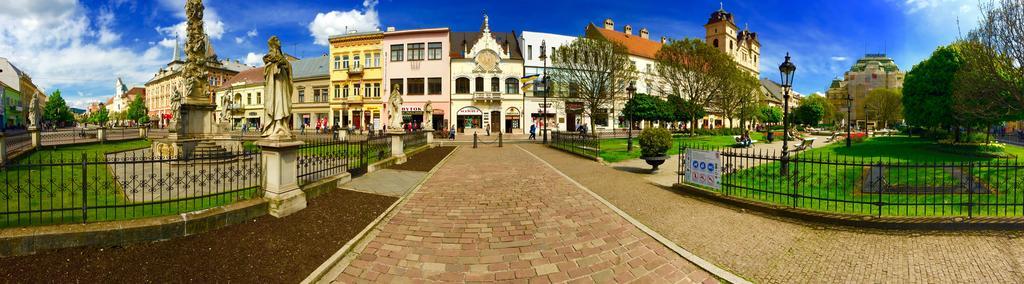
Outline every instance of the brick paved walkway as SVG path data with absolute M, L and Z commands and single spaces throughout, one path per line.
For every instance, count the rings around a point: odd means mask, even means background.
M 644 175 L 621 171 L 539 145 L 519 145 L 540 157 L 630 215 L 692 253 L 754 282 L 767 283 L 1024 283 L 1024 240 L 1019 232 L 941 232 L 860 230 L 855 228 L 812 225 L 787 219 L 748 213 L 710 201 L 700 200 L 647 182 Z
M 422 280 L 459 282 L 470 281 L 575 282 L 624 282 L 635 280 L 646 282 L 717 282 L 710 275 L 657 242 L 594 198 L 539 161 L 516 147 L 497 148 L 490 146 L 476 149 L 462 147 L 400 207 L 392 217 L 381 225 L 381 231 L 368 242 L 337 278 L 336 282 L 402 282 Z

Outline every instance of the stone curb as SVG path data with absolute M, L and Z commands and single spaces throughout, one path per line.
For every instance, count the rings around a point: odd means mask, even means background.
M 357 245 L 366 245 L 367 243 L 362 241 L 370 239 L 375 236 L 380 229 L 378 226 L 386 219 L 390 220 L 396 212 L 396 208 L 408 201 L 408 197 L 417 192 L 422 186 L 440 167 L 446 163 L 448 159 L 454 155 L 461 147 L 457 147 L 453 150 L 432 169 L 424 177 L 413 189 L 406 194 L 402 196 L 396 201 L 371 223 L 324 262 L 306 278 L 300 283 L 305 284 L 317 283 L 322 282 L 326 276 L 335 276 L 340 275 L 348 265 L 349 261 L 359 254 L 353 253 Z
M 529 151 L 517 145 L 516 147 L 525 152 L 532 157 L 538 160 L 575 185 L 586 192 L 608 207 L 617 214 L 662 244 L 687 260 L 715 276 L 726 281 L 731 283 L 748 284 L 751 282 L 719 267 L 680 247 L 670 240 L 661 235 L 635 219 L 583 185 L 570 177 L 546 161 Z

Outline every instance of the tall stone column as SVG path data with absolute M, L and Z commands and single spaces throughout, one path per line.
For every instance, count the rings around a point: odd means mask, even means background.
M 264 173 L 263 179 L 264 189 L 264 198 L 269 202 L 269 214 L 278 218 L 286 216 L 305 208 L 307 204 L 305 194 L 299 187 L 297 181 L 298 170 L 297 165 L 297 149 L 305 143 L 301 141 L 294 141 L 262 140 L 255 143 L 261 147 L 261 160 Z
M 106 141 L 106 132 L 107 128 L 105 127 L 100 127 L 99 129 L 98 127 L 97 137 L 99 141 Z
M 148 138 L 148 126 L 140 126 L 138 130 L 139 130 L 139 134 L 140 138 Z
M 41 132 L 40 132 L 38 127 L 34 126 L 29 126 L 27 129 L 29 134 L 31 138 L 32 146 L 34 148 L 39 148 L 41 145 Z
M 402 134 L 401 130 L 391 133 L 389 129 L 389 133 L 391 140 L 391 149 L 392 157 L 395 157 L 396 164 L 403 164 L 407 161 L 407 157 L 404 153 L 404 142 L 402 139 Z
M 8 158 L 7 155 L 6 136 L 3 132 L 0 132 L 0 165 L 2 165 L 6 163 Z

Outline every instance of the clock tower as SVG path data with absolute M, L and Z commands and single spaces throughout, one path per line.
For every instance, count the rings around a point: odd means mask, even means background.
M 760 45 L 756 33 L 749 31 L 746 26 L 741 30 L 737 27 L 733 14 L 724 10 L 724 6 L 720 6 L 720 9 L 711 14 L 708 21 L 704 26 L 706 31 L 706 43 L 724 52 L 729 55 L 737 62 L 738 66 L 750 73 L 755 77 L 759 77 L 760 49 Z

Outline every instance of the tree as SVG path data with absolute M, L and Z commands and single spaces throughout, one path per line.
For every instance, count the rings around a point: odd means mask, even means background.
M 951 127 L 961 125 L 953 108 L 952 90 L 956 72 L 963 66 L 963 59 L 958 50 L 953 45 L 938 47 L 929 58 L 917 64 L 906 74 L 902 94 L 903 111 L 907 124 L 923 127 Z
M 993 81 L 1009 79 L 1009 82 L 1000 83 L 1012 86 L 1010 93 L 1004 95 L 1013 102 L 1003 105 L 1008 109 L 1008 113 L 1015 114 L 1024 113 L 1024 70 L 1024 27 L 1024 2 L 1017 0 L 982 1 L 980 5 L 981 21 L 976 29 L 969 34 L 971 39 L 992 51 L 989 56 L 992 60 L 1009 62 L 1009 65 L 983 69 L 988 72 L 987 80 Z M 993 62 L 997 65 L 1002 65 L 1001 63 Z
M 671 109 L 667 107 L 670 104 L 659 98 L 641 93 L 639 94 L 635 94 L 632 99 L 627 102 L 623 110 L 623 115 L 631 117 L 633 121 L 647 120 L 648 121 L 667 121 L 672 119 L 674 113 Z
M 725 117 L 729 120 L 729 125 L 734 125 L 733 120 L 739 116 L 743 108 L 756 103 L 755 90 L 758 90 L 760 82 L 754 77 L 738 68 L 731 68 L 722 92 L 716 96 L 712 97 L 713 106 Z
M 106 125 L 106 124 L 109 120 L 109 112 L 106 108 L 100 107 L 97 111 L 92 113 L 90 120 L 93 123 L 97 124 L 102 127 Z
M 782 121 L 783 115 L 783 111 L 778 107 L 770 106 L 766 105 L 762 105 L 759 110 L 758 118 L 761 122 L 766 123 L 778 123 Z
M 683 39 L 663 45 L 656 55 L 656 67 L 657 75 L 661 81 L 659 85 L 660 92 L 669 96 L 678 96 L 684 98 L 693 103 L 703 111 L 705 106 L 712 105 L 713 95 L 722 93 L 725 88 L 730 75 L 736 67 L 731 57 L 716 48 L 711 47 L 697 39 Z M 696 120 L 693 120 L 692 129 L 696 128 Z M 695 117 L 695 113 L 690 113 L 689 117 Z
M 817 126 L 820 122 L 829 118 L 832 105 L 825 97 L 815 94 L 813 94 L 804 98 L 800 102 L 800 106 L 794 109 L 795 119 L 797 123 L 813 126 Z
M 902 94 L 900 89 L 885 89 L 881 88 L 870 91 L 866 97 L 864 103 L 872 119 L 883 122 L 884 128 L 888 128 L 891 123 L 895 123 L 903 119 L 903 113 Z
M 583 111 L 585 115 L 592 117 L 613 103 L 616 95 L 624 93 L 630 83 L 634 81 L 636 76 L 636 68 L 633 62 L 629 59 L 625 48 L 621 45 L 599 38 L 578 38 L 572 42 L 556 49 L 552 57 L 553 71 L 550 77 L 556 85 L 567 91 L 555 92 L 555 96 L 581 101 L 584 105 Z M 591 133 L 596 133 L 594 124 L 591 124 Z
M 64 99 L 62 98 L 60 90 L 55 90 L 48 99 L 43 109 L 42 118 L 45 121 L 59 125 L 67 125 L 74 122 L 74 116 Z
M 126 115 L 128 119 L 140 123 L 144 123 L 141 121 L 144 117 L 148 120 L 148 109 L 145 104 L 143 100 L 142 96 L 136 96 L 134 100 L 129 104 Z

